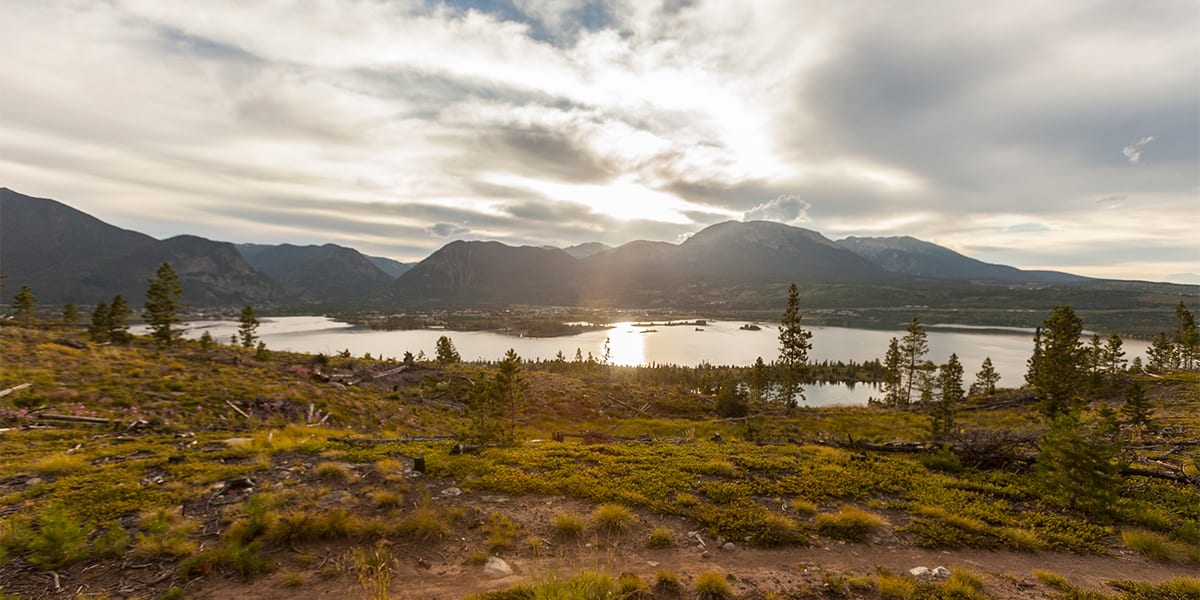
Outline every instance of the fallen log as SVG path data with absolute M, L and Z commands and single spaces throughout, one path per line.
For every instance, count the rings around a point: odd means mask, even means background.
M 82 423 L 104 425 L 112 425 L 118 422 L 113 420 L 104 418 L 67 415 L 48 414 L 45 413 L 37 415 L 36 419 L 41 421 L 77 422 Z
M 4 397 L 12 393 L 26 389 L 32 387 L 33 383 L 25 383 L 0 391 L 0 397 Z
M 1118 474 L 1125 476 L 1139 476 L 1167 480 L 1180 483 L 1190 484 L 1194 486 L 1200 487 L 1200 482 L 1181 473 L 1172 473 L 1159 470 L 1147 469 L 1129 466 L 1121 469 Z
M 458 439 L 454 436 L 420 436 L 416 437 L 384 438 L 361 438 L 339 437 L 331 437 L 327 439 L 332 442 L 344 443 L 350 445 L 373 445 L 393 443 L 409 443 L 443 441 L 448 441 Z

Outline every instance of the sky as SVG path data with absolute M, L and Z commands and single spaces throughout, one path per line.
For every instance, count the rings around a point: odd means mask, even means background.
M 911 235 L 989 262 L 1107 277 L 1200 283 L 1200 10 L 1195 1 L 817 1 L 373 0 L 267 0 L 259 2 L 172 0 L 0 0 L 0 184 L 29 195 L 54 198 L 116 225 L 162 238 L 185 233 L 236 242 L 350 245 L 368 254 L 415 262 L 456 238 L 561 246 L 593 241 L 617 245 L 639 238 L 676 242 L 717 221 L 766 219 L 817 230 L 829 237 Z

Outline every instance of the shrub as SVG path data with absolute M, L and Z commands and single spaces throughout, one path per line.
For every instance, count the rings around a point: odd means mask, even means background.
M 618 504 L 606 503 L 596 508 L 591 517 L 591 524 L 594 529 L 605 533 L 618 534 L 628 533 L 638 521 L 638 517 L 630 510 L 624 506 Z
M 617 580 L 618 598 L 639 598 L 647 594 L 649 590 L 647 586 L 638 575 L 628 572 L 621 573 Z
M 29 562 L 45 570 L 57 569 L 74 563 L 86 557 L 89 553 L 87 538 L 90 531 L 84 524 L 73 520 L 62 506 L 56 504 L 47 509 L 38 519 L 38 530 L 28 544 L 30 552 Z
M 656 549 L 673 548 L 676 544 L 674 533 L 671 529 L 664 527 L 657 527 L 650 533 L 645 545 L 647 548 Z
M 864 541 L 868 535 L 888 525 L 888 521 L 881 516 L 863 510 L 856 507 L 847 505 L 835 514 L 821 514 L 816 517 L 816 525 L 818 532 L 825 536 L 846 541 L 857 542 Z
M 315 477 L 327 483 L 334 484 L 345 484 L 353 481 L 354 477 L 353 473 L 345 466 L 339 463 L 327 461 L 319 463 L 315 468 L 313 472 Z
M 122 555 L 128 547 L 131 541 L 131 538 L 122 527 L 119 522 L 114 522 L 93 542 L 93 554 L 100 558 L 114 558 Z
M 43 476 L 60 476 L 72 473 L 83 469 L 88 466 L 82 456 L 60 453 L 43 457 L 31 464 L 29 468 L 36 473 Z
M 494 552 L 511 549 L 517 538 L 522 532 L 522 528 L 507 515 L 499 512 L 493 512 L 488 517 L 488 521 L 484 525 L 482 529 L 487 538 L 488 549 Z
M 160 508 L 156 511 L 144 513 L 140 520 L 145 532 L 137 534 L 134 552 L 140 558 L 163 557 L 178 557 L 190 555 L 195 549 L 195 544 L 188 537 L 195 527 L 195 523 L 188 521 L 175 512 Z
M 1200 549 L 1178 541 L 1172 540 L 1162 534 L 1145 530 L 1127 529 L 1122 532 L 1121 537 L 1126 546 L 1141 553 L 1158 562 L 1176 563 L 1181 564 L 1191 561 L 1200 563 Z
M 655 575 L 654 591 L 658 595 L 673 597 L 677 597 L 681 595 L 683 591 L 683 587 L 678 577 L 674 572 L 665 570 L 658 570 Z
M 234 538 L 221 552 L 218 559 L 223 566 L 230 568 L 244 580 L 249 580 L 259 575 L 269 572 L 273 567 L 272 561 L 263 554 L 261 541 L 255 541 L 244 545 Z
M 729 585 L 725 576 L 715 572 L 706 572 L 698 575 L 694 583 L 697 600 L 732 600 L 734 596 L 733 592 Z
M 450 527 L 441 514 L 434 507 L 424 506 L 418 508 L 400 522 L 395 529 L 398 534 L 412 537 L 421 541 L 430 542 L 442 539 L 450 532 Z
M 893 600 L 909 600 L 915 598 L 919 587 L 916 581 L 905 577 L 893 574 L 885 570 L 881 570 L 877 575 L 876 582 L 876 586 L 882 598 Z

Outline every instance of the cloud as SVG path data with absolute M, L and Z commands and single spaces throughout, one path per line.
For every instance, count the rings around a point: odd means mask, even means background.
M 1134 143 L 1123 148 L 1123 153 L 1131 164 L 1137 164 L 1140 162 L 1142 151 L 1146 145 L 1156 138 L 1153 136 L 1144 136 Z
M 447 223 L 436 223 L 430 227 L 427 231 L 433 235 L 442 238 L 460 237 L 470 233 L 470 229 L 465 227 Z
M 781 195 L 774 199 L 754 207 L 743 214 L 743 221 L 757 220 L 776 221 L 781 223 L 794 224 L 807 222 L 811 220 L 808 214 L 811 204 L 792 195 Z
M 618 2 L 594 0 L 301 1 L 226 4 L 218 10 L 182 0 L 73 1 L 9 2 L 0 21 L 0 182 L 21 192 L 53 197 L 120 225 L 162 237 L 186 232 L 241 241 L 346 244 L 404 260 L 418 260 L 455 235 L 527 244 L 624 243 L 637 238 L 669 240 L 729 218 L 771 218 L 841 235 L 910 235 L 984 248 L 981 259 L 1044 266 L 1091 263 L 1085 234 L 1142 261 L 1181 262 L 1174 253 L 1127 234 L 1132 221 L 1155 240 L 1181 238 L 1193 258 L 1200 245 L 1177 225 L 1196 205 L 1195 165 L 1200 161 L 1200 90 L 1193 81 L 1200 54 L 1200 14 L 1187 2 L 1157 2 L 1154 11 L 1116 0 L 996 3 L 966 8 L 919 2 L 895 7 L 809 0 Z M 1030 222 L 1048 227 L 1026 253 L 1003 254 Z M 1119 210 L 1097 210 L 1097 199 L 1126 196 Z M 1153 160 L 1141 160 L 1153 141 Z

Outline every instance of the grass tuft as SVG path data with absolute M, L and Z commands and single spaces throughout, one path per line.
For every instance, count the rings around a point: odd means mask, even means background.
M 653 529 L 649 535 L 645 545 L 646 548 L 659 549 L 671 548 L 675 546 L 676 542 L 674 533 L 671 529 L 659 526 Z
M 1200 563 L 1200 548 L 1183 542 L 1173 540 L 1162 534 L 1146 530 L 1132 529 L 1123 530 L 1121 536 L 1126 546 L 1145 555 L 1154 561 L 1166 563 L 1185 564 L 1191 562 Z
M 888 521 L 882 516 L 868 512 L 853 506 L 846 505 L 837 514 L 821 514 L 817 516 L 815 522 L 818 532 L 823 535 L 836 539 L 853 542 L 861 542 L 866 540 L 867 536 L 888 525 Z
M 629 508 L 618 504 L 608 503 L 598 506 L 591 516 L 591 524 L 594 529 L 603 533 L 618 534 L 628 533 L 638 523 L 638 518 Z
M 697 600 L 733 600 L 734 594 L 725 576 L 715 572 L 705 572 L 696 577 L 694 584 Z

